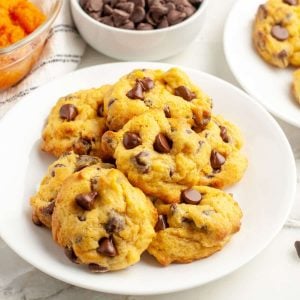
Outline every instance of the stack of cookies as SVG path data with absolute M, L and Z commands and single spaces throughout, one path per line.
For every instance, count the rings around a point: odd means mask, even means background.
M 65 251 L 66 256 L 74 263 L 87 265 L 92 272 L 104 272 L 123 269 L 138 262 L 143 252 L 147 250 L 162 266 L 174 262 L 185 263 L 209 256 L 222 248 L 239 229 L 242 212 L 231 194 L 226 193 L 222 189 L 239 181 L 247 168 L 247 160 L 241 151 L 243 142 L 239 129 L 223 117 L 212 114 L 212 100 L 193 84 L 186 74 L 176 67 L 167 71 L 143 69 L 135 70 L 121 78 L 115 84 L 78 92 L 59 99 L 51 111 L 42 135 L 42 150 L 59 158 L 50 165 L 37 193 L 31 198 L 33 223 L 51 228 L 53 238 Z
M 263 5 L 259 6 L 255 19 L 253 30 L 253 40 L 255 48 L 261 57 L 268 63 L 279 68 L 286 68 L 289 66 L 300 68 L 300 0 L 269 0 Z M 292 92 L 294 97 L 300 104 L 300 70 L 298 69 L 293 73 Z

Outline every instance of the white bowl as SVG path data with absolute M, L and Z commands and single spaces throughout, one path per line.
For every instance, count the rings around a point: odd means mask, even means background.
M 106 25 L 99 22 L 90 17 L 79 5 L 79 0 L 70 0 L 72 13 L 74 21 L 81 35 L 90 46 L 108 56 L 122 60 L 133 60 L 137 61 L 144 60 L 160 60 L 174 55 L 184 50 L 197 36 L 204 23 L 204 19 L 206 10 L 209 0 L 205 0 L 193 15 L 181 23 L 162 29 L 158 29 L 147 31 L 142 31 L 121 29 Z

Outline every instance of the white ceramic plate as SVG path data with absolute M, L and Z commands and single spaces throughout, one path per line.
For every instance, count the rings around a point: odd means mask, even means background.
M 227 61 L 234 75 L 244 89 L 262 103 L 267 109 L 267 110 L 283 120 L 295 126 L 300 127 L 300 105 L 295 102 L 291 93 L 292 72 L 296 69 L 288 68 L 283 70 L 272 66 L 266 63 L 256 52 L 252 44 L 252 28 L 255 15 L 259 5 L 265 3 L 265 0 L 239 0 L 233 7 L 228 17 L 225 28 L 224 35 L 224 48 Z
M 0 221 L 0 235 L 14 251 L 27 261 L 42 271 L 54 277 L 74 285 L 103 292 L 137 295 L 168 293 L 194 287 L 219 278 L 240 267 L 260 252 L 271 240 L 281 228 L 289 213 L 294 197 L 296 182 L 296 171 L 292 152 L 284 134 L 272 117 L 258 104 L 237 88 L 215 77 L 195 70 L 185 69 L 192 79 L 214 98 L 214 110 L 239 125 L 244 134 L 246 142 L 245 151 L 249 160 L 249 167 L 242 181 L 230 189 L 241 206 L 244 213 L 241 230 L 223 250 L 208 258 L 188 264 L 176 264 L 165 267 L 159 266 L 154 259 L 146 254 L 139 263 L 123 271 L 101 274 L 90 274 L 87 268 L 72 264 L 65 256 L 62 249 L 53 242 L 49 232 L 44 228 L 37 227 L 32 224 L 28 198 L 33 194 L 47 167 L 53 158 L 39 151 L 41 131 L 47 115 L 59 97 L 79 89 L 94 87 L 116 81 L 118 77 L 136 68 L 159 68 L 168 69 L 170 65 L 155 63 L 119 63 L 96 66 L 69 74 L 42 87 L 16 105 L 0 122 L 0 134 L 1 140 L 0 155 L 1 177 L 0 192 L 1 198 Z

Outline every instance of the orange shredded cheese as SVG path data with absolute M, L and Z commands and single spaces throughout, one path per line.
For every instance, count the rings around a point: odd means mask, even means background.
M 20 40 L 26 36 L 31 33 L 39 26 L 43 23 L 46 18 L 44 14 L 32 3 L 26 0 L 0 0 L 0 48 L 6 47 Z

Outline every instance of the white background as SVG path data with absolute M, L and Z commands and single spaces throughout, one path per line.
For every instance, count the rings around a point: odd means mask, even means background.
M 228 276 L 206 285 L 198 288 L 174 294 L 142 297 L 130 296 L 118 296 L 103 294 L 78 288 L 53 279 L 37 270 L 18 257 L 0 240 L 0 299 L 16 300 L 21 299 L 70 299 L 74 300 L 81 299 L 104 299 L 111 300 L 115 299 L 160 300 L 194 299 L 217 300 L 226 300 L 275 299 L 300 300 L 300 260 L 297 256 L 294 246 L 294 242 L 300 239 L 300 229 L 284 227 L 270 245 L 259 255 L 248 264 Z M 163 61 L 165 62 L 174 63 L 198 69 L 215 75 L 237 85 L 225 61 L 222 42 L 224 24 L 229 11 L 235 0 L 205 0 L 210 1 L 206 23 L 203 29 L 194 44 L 189 47 L 184 53 Z M 300 148 L 299 129 L 279 121 L 291 144 L 295 155 L 299 175 L 300 167 Z M 88 47 L 80 67 L 110 62 L 115 60 L 103 56 Z M 292 217 L 300 219 L 299 186 L 292 215 Z M 189 280 L 183 276 L 182 280 Z

